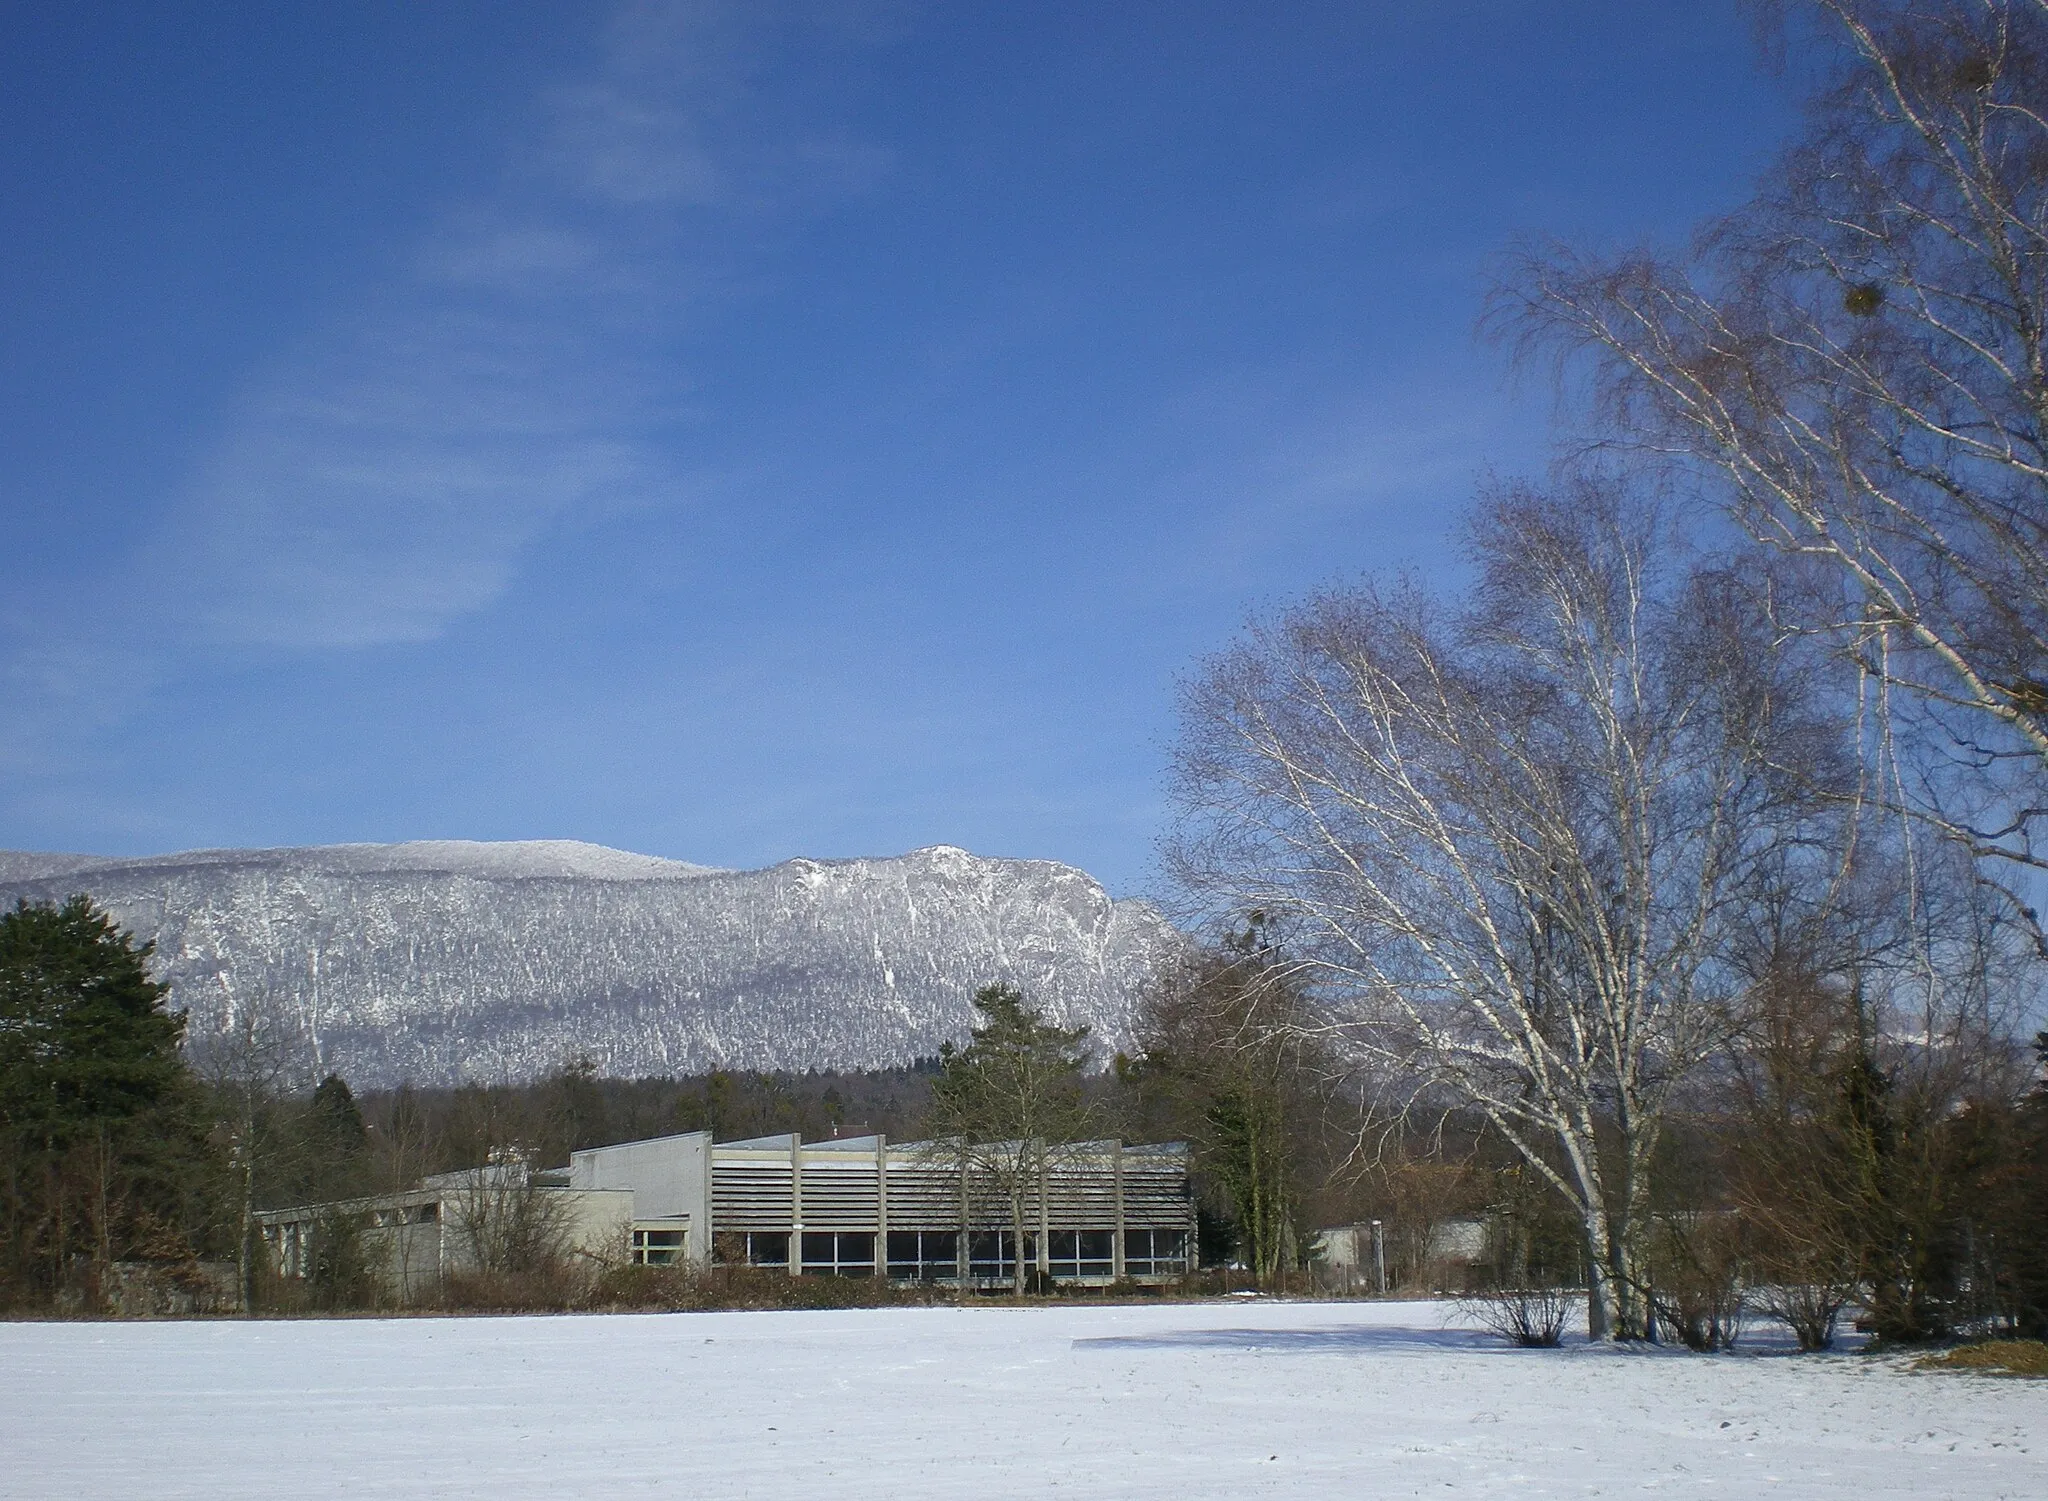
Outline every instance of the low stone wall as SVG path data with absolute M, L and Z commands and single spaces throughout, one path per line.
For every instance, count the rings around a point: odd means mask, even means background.
M 234 1263 L 190 1261 L 186 1262 L 115 1262 L 108 1268 L 101 1292 L 108 1312 L 117 1317 L 141 1318 L 235 1313 L 240 1309 L 238 1280 Z

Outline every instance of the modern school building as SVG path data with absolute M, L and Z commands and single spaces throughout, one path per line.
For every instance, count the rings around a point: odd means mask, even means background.
M 798 1275 L 873 1276 L 974 1287 L 1008 1285 L 1017 1270 L 1012 1191 L 1023 1197 L 1025 1268 L 1062 1284 L 1159 1283 L 1192 1270 L 1195 1222 L 1185 1145 L 1100 1141 L 1060 1147 L 1022 1181 L 1002 1180 L 945 1142 L 892 1143 L 878 1135 L 806 1143 L 793 1134 L 717 1143 L 700 1131 L 577 1151 L 566 1167 L 531 1172 L 509 1164 L 431 1177 L 409 1192 L 353 1201 L 263 1212 L 258 1218 L 276 1270 L 284 1277 L 305 1277 L 322 1217 L 345 1213 L 361 1228 L 368 1251 L 403 1300 L 432 1295 L 446 1275 L 476 1267 L 480 1227 L 505 1217 L 508 1192 L 544 1199 L 575 1252 L 651 1264 L 739 1262 Z

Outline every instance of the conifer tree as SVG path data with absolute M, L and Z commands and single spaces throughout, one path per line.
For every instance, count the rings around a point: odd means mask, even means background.
M 185 1018 L 164 1008 L 167 987 L 149 976 L 150 943 L 138 944 L 83 895 L 58 906 L 22 902 L 0 919 L 0 1190 L 4 1190 L 4 1274 L 15 1297 L 54 1295 L 80 1260 L 98 1273 L 119 1253 L 137 1215 L 181 1198 L 176 1178 L 192 1164 L 170 1147 L 193 1144 L 190 1079 L 179 1053 Z
M 964 1174 L 978 1182 L 1007 1208 L 1014 1253 L 1013 1289 L 1021 1296 L 1027 1284 L 1026 1253 L 1027 1215 L 1035 1207 L 1039 1213 L 1038 1260 L 1042 1269 L 1047 1253 L 1047 1194 L 1049 1174 L 1065 1149 L 1087 1134 L 1093 1115 L 1082 1084 L 1089 1027 L 1062 1028 L 1048 1022 L 1011 986 L 996 984 L 982 988 L 972 1000 L 979 1017 L 966 1047 L 942 1045 L 939 1074 L 933 1083 L 928 1128 L 958 1160 Z

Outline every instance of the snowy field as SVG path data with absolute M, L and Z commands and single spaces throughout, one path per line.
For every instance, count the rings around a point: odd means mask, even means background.
M 1662 1494 L 1742 1497 L 2048 1498 L 2048 1383 L 1906 1373 L 1896 1361 L 1758 1353 L 1719 1357 L 1587 1348 L 1520 1352 L 1446 1323 L 1435 1304 L 940 1309 L 530 1318 L 0 1325 L 0 1494 L 9 1497 L 440 1497 L 975 1498 L 1076 1494 L 1106 1498 L 1503 1496 Z

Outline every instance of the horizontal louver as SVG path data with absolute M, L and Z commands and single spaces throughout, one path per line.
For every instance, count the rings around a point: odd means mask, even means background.
M 714 1163 L 712 1176 L 713 1224 L 717 1230 L 789 1229 L 791 1221 L 791 1175 L 789 1165 Z
M 789 1229 L 795 1208 L 788 1161 L 713 1161 L 713 1223 L 720 1231 Z M 803 1164 L 801 1223 L 810 1230 L 871 1231 L 881 1228 L 880 1197 L 875 1160 L 871 1157 Z M 962 1175 L 958 1166 L 933 1158 L 905 1160 L 892 1154 L 887 1164 L 887 1223 L 895 1231 L 948 1231 L 962 1224 Z M 1062 1230 L 1108 1230 L 1117 1224 L 1118 1183 L 1114 1159 L 1106 1155 L 1058 1165 L 1047 1177 L 1047 1209 L 1051 1227 Z M 1181 1158 L 1134 1152 L 1125 1157 L 1121 1181 L 1126 1227 L 1190 1228 L 1194 1221 Z M 968 1174 L 966 1220 L 976 1227 L 1008 1224 L 1010 1211 L 1006 1196 L 981 1173 Z M 1036 1185 L 1027 1190 L 1026 1215 L 1033 1225 L 1040 1219 Z
M 878 1227 L 878 1187 L 876 1165 L 871 1161 L 840 1164 L 805 1163 L 803 1173 L 803 1222 L 808 1230 L 874 1230 Z

